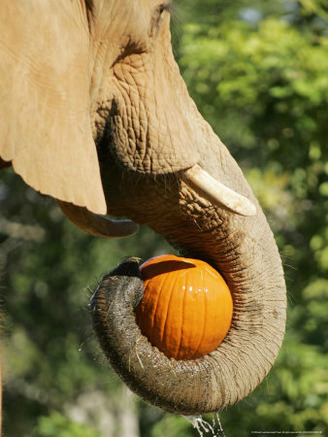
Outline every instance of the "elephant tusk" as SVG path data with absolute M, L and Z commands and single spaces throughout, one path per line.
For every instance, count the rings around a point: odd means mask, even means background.
M 96 237 L 109 238 L 119 238 L 129 236 L 134 234 L 138 231 L 139 227 L 137 224 L 129 220 L 111 220 L 101 216 L 92 213 L 83 207 L 77 206 L 67 202 L 56 200 L 59 206 L 63 212 L 72 223 L 88 233 Z
M 244 196 L 230 189 L 218 181 L 196 164 L 192 167 L 182 172 L 182 177 L 186 184 L 203 197 L 213 203 L 218 204 L 240 215 L 247 216 L 256 216 L 256 206 L 248 199 Z

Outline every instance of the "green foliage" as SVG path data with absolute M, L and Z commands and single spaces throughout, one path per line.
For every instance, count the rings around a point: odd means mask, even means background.
M 98 437 L 101 435 L 94 430 L 86 428 L 86 427 L 73 422 L 68 419 L 64 416 L 57 412 L 52 412 L 49 416 L 45 417 L 40 417 L 34 433 L 33 437 Z
M 307 16 L 312 16 L 312 15 L 324 18 L 324 19 L 328 19 L 328 5 L 326 0 L 300 0 L 300 3 L 302 7 L 302 13 Z
M 191 433 L 190 424 L 182 417 L 169 415 L 165 415 L 162 421 L 156 423 L 152 431 L 152 437 L 167 437 L 168 435 L 171 437 L 190 436 L 194 435 Z

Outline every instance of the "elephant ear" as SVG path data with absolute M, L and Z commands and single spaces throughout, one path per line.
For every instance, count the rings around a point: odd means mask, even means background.
M 73 204 L 86 207 L 93 212 L 105 214 L 107 210 L 101 181 L 97 154 L 91 131 L 89 115 L 89 88 L 90 80 L 89 57 L 89 37 L 87 16 L 80 3 L 63 0 L 0 0 L 0 25 L 1 31 L 0 54 L 0 157 L 5 161 L 11 161 L 16 172 L 31 186 L 42 193 Z

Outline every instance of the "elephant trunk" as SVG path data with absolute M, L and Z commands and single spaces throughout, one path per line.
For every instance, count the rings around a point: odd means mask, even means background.
M 146 223 L 162 235 L 185 256 L 202 259 L 219 271 L 228 285 L 233 297 L 234 310 L 231 328 L 223 341 L 215 351 L 195 360 L 181 360 L 169 359 L 143 336 L 135 320 L 135 309 L 142 296 L 143 286 L 137 261 L 133 258 L 104 278 L 92 300 L 92 309 L 96 331 L 102 346 L 112 365 L 131 389 L 150 402 L 168 411 L 181 414 L 201 414 L 226 408 L 248 395 L 263 379 L 272 367 L 281 345 L 285 331 L 286 301 L 284 277 L 279 253 L 272 233 L 261 209 L 237 165 L 221 142 L 206 124 L 201 128 L 210 144 L 205 147 L 200 166 L 208 172 L 211 177 L 249 199 L 256 207 L 256 214 L 250 217 L 230 212 L 231 208 L 213 203 L 192 187 L 183 174 L 157 176 L 155 185 L 152 177 L 138 177 L 124 174 L 118 166 L 111 166 L 109 182 L 105 189 L 109 196 L 107 200 L 114 214 L 124 214 L 138 223 Z M 113 187 L 112 180 L 117 180 L 116 187 L 121 187 L 120 194 Z M 129 187 L 129 193 L 123 191 L 125 186 Z M 130 176 L 135 183 L 128 182 Z

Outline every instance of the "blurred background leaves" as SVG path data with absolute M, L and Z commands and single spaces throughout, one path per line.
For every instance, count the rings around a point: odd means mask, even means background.
M 252 430 L 281 431 L 316 431 L 328 434 L 328 152 L 328 9 L 326 0 L 271 1 L 229 0 L 177 0 L 173 14 L 172 27 L 175 54 L 188 87 L 200 110 L 229 148 L 243 169 L 268 218 L 276 237 L 285 268 L 289 303 L 286 339 L 276 364 L 266 379 L 248 398 L 221 414 L 226 436 L 250 436 Z M 99 279 L 128 255 L 146 258 L 172 250 L 163 239 L 144 227 L 134 238 L 115 241 L 102 241 L 84 234 L 65 219 L 52 199 L 42 197 L 29 188 L 10 170 L 3 170 L 0 177 L 0 265 L 3 351 L 5 374 L 4 424 L 6 436 L 58 437 L 131 437 L 192 436 L 198 434 L 185 419 L 164 413 L 147 405 L 129 393 L 107 365 L 93 336 L 88 309 L 88 300 Z

